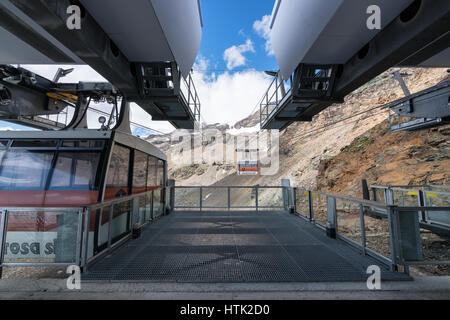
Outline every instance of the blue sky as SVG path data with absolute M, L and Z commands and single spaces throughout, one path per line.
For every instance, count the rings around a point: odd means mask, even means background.
M 275 0 L 201 0 L 203 20 L 202 40 L 195 65 L 193 77 L 202 105 L 202 120 L 208 123 L 227 123 L 231 126 L 236 122 L 244 118 L 254 111 L 256 104 L 267 88 L 271 80 L 270 76 L 264 74 L 263 70 L 278 70 L 277 64 L 268 41 L 268 25 L 273 6 Z M 132 109 L 132 121 L 167 133 L 174 129 L 168 122 L 152 121 L 150 116 L 137 106 Z M 102 77 L 87 66 L 75 66 L 75 71 L 63 80 L 64 82 L 91 81 L 102 81 Z M 58 66 L 23 66 L 45 77 L 52 78 Z M 23 129 L 23 127 L 0 121 L 0 130 L 11 129 Z M 144 130 L 136 130 L 135 134 L 145 135 Z M 91 116 L 92 122 L 97 122 L 95 117 Z
M 265 50 L 265 40 L 256 33 L 253 28 L 254 22 L 261 19 L 264 15 L 270 15 L 274 4 L 274 0 L 201 0 L 202 11 L 204 24 L 203 33 L 199 54 L 212 62 L 208 71 L 215 71 L 222 72 L 227 70 L 226 63 L 223 58 L 223 54 L 226 49 L 235 45 L 244 44 L 248 38 L 254 43 L 254 48 L 255 52 L 249 52 L 245 54 L 248 60 L 246 65 L 238 67 L 232 70 L 244 70 L 249 68 L 253 68 L 257 70 L 268 70 L 277 69 L 274 55 L 268 56 Z

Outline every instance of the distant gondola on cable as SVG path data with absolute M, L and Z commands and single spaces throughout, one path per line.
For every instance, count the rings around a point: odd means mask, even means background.
M 238 168 L 237 169 L 238 175 L 258 175 L 259 170 L 258 166 L 258 162 L 257 160 L 253 160 L 251 154 L 253 152 L 257 152 L 260 150 L 258 149 L 236 149 L 236 152 L 244 152 L 245 156 L 245 159 L 238 160 L 237 166 Z
M 241 175 L 258 175 L 258 161 L 254 160 L 244 160 L 238 162 L 238 174 Z

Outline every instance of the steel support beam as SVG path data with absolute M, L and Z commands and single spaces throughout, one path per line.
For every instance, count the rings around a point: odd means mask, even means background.
M 0 4 L 0 26 L 46 56 L 55 62 L 63 64 L 66 63 L 75 63 L 75 61 L 44 37 L 24 22 L 18 17 L 7 9 L 7 8 Z
M 333 96 L 344 97 L 388 69 L 395 66 L 415 66 L 448 48 L 450 17 L 450 2 L 446 0 L 417 0 L 382 30 L 357 53 L 343 65 L 337 76 Z M 263 128 L 271 128 L 272 122 L 278 122 L 275 126 L 281 130 L 288 126 L 297 119 L 305 117 L 312 117 L 330 106 L 333 102 L 316 101 L 291 119 L 286 119 L 285 123 L 279 124 L 283 119 L 280 111 L 275 114 L 263 124 Z
M 448 33 L 450 22 L 450 2 L 447 0 L 421 0 L 419 9 L 413 17 L 408 17 L 404 12 L 379 33 L 344 65 L 342 74 L 338 79 L 336 85 L 336 91 L 338 95 L 345 96 L 391 67 L 401 64 L 416 53 L 421 52 L 421 62 L 431 57 L 437 53 L 428 45 L 441 41 L 445 42 L 446 37 L 442 37 Z M 448 42 L 446 44 L 448 48 Z
M 79 58 L 89 65 L 121 91 L 127 98 L 134 97 L 138 97 L 138 90 L 136 80 L 132 72 L 131 64 L 125 56 L 117 47 L 89 13 L 83 7 L 81 15 L 81 29 L 77 30 L 71 30 L 67 28 L 66 23 L 68 16 L 66 10 L 74 2 L 69 0 L 10 0 L 14 5 L 26 14 L 66 47 L 76 54 Z

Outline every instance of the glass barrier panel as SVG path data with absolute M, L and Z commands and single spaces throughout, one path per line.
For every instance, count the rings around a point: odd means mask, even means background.
M 161 200 L 162 198 L 160 193 L 164 191 L 161 189 L 157 189 L 159 190 L 154 190 L 153 197 L 153 217 L 155 218 L 160 216 L 163 214 L 164 204 Z
M 175 200 L 175 207 L 182 208 L 199 208 L 200 206 L 200 188 L 196 187 L 194 188 L 190 188 L 176 187 L 175 190 L 175 196 L 174 194 Z
M 383 203 L 386 203 L 385 194 L 385 189 L 377 188 L 372 188 L 372 200 Z
M 172 197 L 171 199 L 172 192 L 172 188 L 170 187 L 167 188 L 166 196 L 167 198 L 166 203 L 168 207 L 169 207 L 171 211 L 174 208 L 170 208 L 171 204 Z
M 146 221 L 146 216 L 145 216 L 147 208 L 147 195 L 143 195 L 139 197 L 139 205 L 138 212 L 139 222 L 138 220 L 139 225 L 143 225 Z
M 283 188 L 271 188 L 259 187 L 258 190 L 258 207 L 278 208 L 282 208 L 283 206 Z
M 308 191 L 301 190 L 297 189 L 296 192 L 296 207 L 297 213 L 301 214 L 301 215 L 306 217 L 309 218 L 309 198 Z
M 100 209 L 96 210 L 96 215 L 100 216 L 99 221 L 98 227 L 97 244 L 97 248 L 102 246 L 107 246 L 108 242 L 109 234 L 110 214 L 111 210 L 110 212 L 111 206 L 107 206 Z M 95 252 L 98 253 L 98 248 Z M 91 223 L 92 225 L 92 220 Z
M 411 211 L 400 211 L 399 215 L 401 234 L 401 249 L 404 260 L 408 261 L 429 262 L 450 261 L 450 255 L 448 233 L 448 229 L 438 228 L 432 225 L 419 224 L 419 221 L 417 212 Z M 434 265 L 432 266 L 414 266 L 419 269 L 436 274 L 450 274 L 450 270 L 449 265 Z M 446 213 L 450 215 L 450 211 Z
M 4 263 L 72 263 L 76 262 L 77 243 L 77 238 L 79 219 L 78 211 L 70 212 L 26 211 L 8 211 L 8 219 L 6 229 L 6 239 L 4 249 Z
M 233 208 L 255 208 L 256 202 L 256 188 L 249 187 L 247 188 L 230 188 L 230 207 Z M 225 192 L 229 192 L 227 191 L 225 190 Z
M 326 196 L 313 192 L 311 192 L 312 201 L 313 209 L 314 220 L 320 224 L 324 226 L 325 226 L 328 220 L 327 215 L 327 207 Z
M 207 187 L 209 188 L 202 188 L 202 207 L 205 208 L 227 208 L 228 206 L 228 193 L 227 188 L 211 188 Z
M 399 190 L 393 189 L 393 193 L 394 205 L 401 206 L 419 206 L 419 192 L 416 190 Z
M 446 261 L 450 261 L 450 252 L 449 248 L 450 242 L 448 236 L 448 232 L 441 232 L 435 229 L 431 230 L 424 226 L 419 229 L 420 231 L 420 238 L 423 261 L 429 262 Z M 443 274 L 450 275 L 450 266 L 437 265 L 439 266 L 434 266 L 433 271 L 438 274 Z M 446 213 L 450 215 L 449 211 Z
M 346 237 L 362 245 L 361 223 L 360 214 L 360 204 L 356 202 L 343 200 L 341 199 L 336 199 L 337 228 L 337 232 L 341 235 Z
M 425 204 L 427 206 L 434 207 L 438 206 L 445 207 L 450 207 L 450 193 L 444 192 L 432 192 L 426 191 L 428 192 L 424 192 Z M 431 223 L 436 223 L 450 227 L 450 215 L 448 211 L 426 211 L 426 220 Z
M 113 244 L 123 238 L 126 234 L 130 232 L 131 228 L 130 224 L 131 222 L 131 215 L 132 215 L 131 211 L 132 205 L 131 200 L 127 200 L 119 203 L 114 204 L 113 209 L 112 221 L 111 230 L 111 239 L 112 239 L 111 243 Z
M 376 252 L 389 259 L 391 258 L 390 244 L 389 225 L 386 210 L 383 211 L 384 216 L 380 214 L 381 211 L 379 207 L 375 212 L 373 207 L 364 207 L 364 224 L 366 243 L 366 247 Z
M 151 211 L 152 213 L 152 195 L 153 194 L 149 193 L 145 195 L 146 201 L 144 217 L 146 223 L 152 219 Z

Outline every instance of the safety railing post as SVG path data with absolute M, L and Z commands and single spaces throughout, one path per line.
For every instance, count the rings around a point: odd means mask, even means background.
M 130 211 L 131 211 L 131 223 L 130 221 L 131 228 L 134 228 L 134 226 L 136 222 L 140 222 L 139 214 L 140 208 L 140 197 L 136 196 L 138 197 L 133 198 L 133 199 L 131 202 L 132 207 Z
M 81 207 L 78 211 L 78 225 L 77 229 L 76 248 L 76 265 L 79 266 L 80 266 L 81 258 L 81 254 L 82 240 L 81 242 L 82 237 L 82 233 L 83 215 L 83 210 Z
M 203 189 L 201 185 L 200 187 L 200 192 L 199 190 L 200 197 L 200 201 L 199 205 L 200 207 L 200 211 L 202 211 L 202 203 L 203 197 L 202 193 Z
M 418 203 L 419 207 L 423 207 L 427 205 L 426 204 L 424 200 L 425 199 L 424 195 L 427 193 L 422 190 L 418 190 Z M 427 219 L 425 210 L 421 210 L 421 219 L 423 222 L 427 222 Z
M 170 187 L 170 206 L 171 210 L 174 210 L 175 208 L 175 187 L 174 185 Z
M 385 194 L 385 204 L 390 205 L 394 205 L 394 201 L 393 190 L 389 188 L 388 188 L 384 190 Z
M 275 77 L 275 99 L 276 97 L 275 102 L 277 107 L 278 105 L 278 77 L 279 76 Z
M 84 217 L 84 224 L 83 229 L 84 227 L 83 240 L 81 256 L 81 267 L 84 272 L 87 271 L 87 260 L 88 256 L 89 238 L 90 214 L 90 210 L 89 208 L 85 208 L 83 209 Z
M 292 213 L 297 214 L 297 189 L 295 186 L 293 189 L 293 205 L 294 209 L 293 207 L 294 212 Z
M 231 199 L 230 195 L 231 193 L 229 185 L 227 188 L 227 206 L 229 212 L 231 208 Z
M 259 190 L 258 186 L 255 186 L 255 208 L 257 213 L 259 209 L 258 206 L 258 196 Z
M 9 211 L 5 210 L 4 211 L 0 211 L 0 258 L 0 280 L 2 277 L 3 266 L 4 256 L 4 249 L 6 240 L 7 226 L 8 216 L 8 212 Z
M 396 271 L 397 259 L 397 249 L 399 244 L 398 241 L 396 231 L 395 233 L 397 226 L 397 213 L 394 206 L 389 206 L 387 210 L 388 217 L 389 237 L 390 244 L 391 258 L 390 271 Z
M 312 193 L 311 191 L 307 191 L 308 193 L 308 197 L 309 213 L 309 218 L 312 223 L 314 220 L 314 212 L 313 208 Z
M 360 219 L 361 237 L 363 254 L 366 255 L 366 237 L 365 230 L 364 211 L 363 206 L 364 205 L 360 204 Z
M 327 207 L 327 217 L 326 230 L 327 236 L 331 237 L 332 238 L 336 238 L 337 230 L 338 230 L 337 221 L 336 198 L 329 196 L 326 197 Z
M 188 107 L 190 103 L 191 89 L 191 75 L 189 72 L 188 83 Z M 194 106 L 194 112 L 195 110 L 195 104 Z
M 112 229 L 113 219 L 114 205 L 113 203 L 110 207 L 109 217 L 108 234 L 108 250 L 111 246 L 112 240 Z
M 153 210 L 154 204 L 154 190 L 152 190 L 151 193 L 151 209 L 150 214 L 152 222 L 154 219 L 154 208 Z

